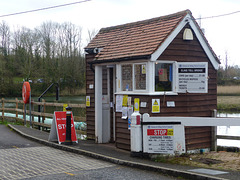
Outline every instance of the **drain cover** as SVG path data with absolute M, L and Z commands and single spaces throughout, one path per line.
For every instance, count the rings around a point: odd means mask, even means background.
M 200 168 L 198 169 L 187 170 L 189 171 L 199 173 L 213 175 L 227 174 L 228 172 L 221 171 L 215 170 L 206 169 L 202 168 Z

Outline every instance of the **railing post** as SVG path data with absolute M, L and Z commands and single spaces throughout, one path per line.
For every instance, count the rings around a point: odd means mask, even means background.
M 26 119 L 26 107 L 27 109 L 25 102 L 24 105 L 24 126 L 27 126 Z
M 217 128 L 218 127 L 214 126 L 210 128 L 212 129 L 211 130 L 212 134 L 211 132 L 212 137 L 211 146 L 211 151 L 217 151 Z M 212 116 L 214 118 L 218 117 L 217 116 L 217 111 L 215 108 L 212 113 L 213 113 Z
M 46 106 L 46 102 L 43 98 L 42 102 L 44 103 L 43 106 L 43 110 L 42 123 L 44 123 L 45 119 L 45 114 Z
M 31 91 L 30 91 L 29 104 L 29 118 L 30 124 L 30 128 L 32 128 L 32 124 L 31 113 Z
M 38 123 L 42 122 L 41 121 L 41 117 L 42 116 L 38 115 Z M 38 110 L 39 114 L 41 111 L 41 107 L 42 106 L 38 105 Z M 41 98 L 39 96 L 38 100 L 39 104 L 41 102 Z M 39 125 L 38 128 L 39 131 L 41 129 Z
M 15 109 L 16 113 L 16 120 L 17 122 L 18 114 L 18 110 L 17 112 L 18 108 L 18 98 L 14 99 L 16 100 L 16 111 Z
M 2 98 L 2 121 L 4 121 L 4 98 Z
M 32 112 L 34 112 L 34 100 L 32 100 L 31 104 L 31 108 Z M 34 126 L 34 115 L 33 113 L 31 118 L 32 118 L 32 126 Z

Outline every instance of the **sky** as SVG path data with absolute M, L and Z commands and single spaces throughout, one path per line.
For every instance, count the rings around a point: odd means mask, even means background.
M 188 9 L 190 10 L 195 18 L 202 18 L 215 16 L 239 11 L 239 12 L 231 15 L 214 18 L 203 19 L 198 22 L 205 31 L 205 35 L 210 44 L 217 56 L 219 56 L 223 64 L 227 53 L 229 65 L 240 65 L 240 57 L 239 52 L 240 48 L 240 0 L 203 0 L 199 1 L 193 0 L 88 0 L 84 2 L 68 6 L 29 13 L 4 17 L 0 17 L 0 22 L 5 21 L 13 30 L 23 26 L 32 29 L 39 26 L 44 22 L 52 21 L 61 23 L 65 22 L 69 22 L 82 27 L 83 45 L 86 47 L 87 31 L 98 30 L 104 27 L 108 27 L 157 17 L 166 15 Z M 43 8 L 80 1 L 82 0 L 2 0 L 0 2 L 0 16 L 20 12 Z

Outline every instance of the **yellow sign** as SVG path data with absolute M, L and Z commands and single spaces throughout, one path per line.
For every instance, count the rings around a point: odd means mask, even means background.
M 146 74 L 146 65 L 142 65 L 142 74 Z
M 68 107 L 68 104 L 63 104 L 63 111 L 66 112 L 66 107 Z
M 90 107 L 90 96 L 86 96 L 86 107 Z
M 158 105 L 158 103 L 155 99 L 154 105 Z
M 173 136 L 173 129 L 167 129 L 167 135 L 169 136 Z
M 129 106 L 128 105 L 128 95 L 124 95 L 123 98 L 122 106 L 125 107 Z
M 140 112 L 139 111 L 140 104 L 138 103 L 140 103 L 140 99 L 139 98 L 135 98 L 134 101 L 134 111 Z
M 160 99 L 152 99 L 152 113 L 160 113 Z

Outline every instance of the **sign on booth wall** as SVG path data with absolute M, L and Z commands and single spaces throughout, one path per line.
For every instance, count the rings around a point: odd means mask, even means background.
M 86 107 L 90 107 L 90 96 L 86 96 Z
M 160 113 L 160 99 L 152 99 L 152 113 Z
M 178 63 L 177 64 L 178 73 L 177 78 L 178 88 L 178 92 L 187 93 L 185 92 L 194 93 L 207 93 L 208 91 L 208 63 L 206 62 L 180 62 Z
M 56 111 L 55 113 L 54 111 L 54 115 L 53 119 L 50 133 L 49 137 L 49 141 L 58 141 L 59 143 L 60 144 L 64 142 L 65 142 L 66 136 L 66 112 L 60 111 Z M 73 116 L 71 113 L 71 138 L 72 142 L 77 142 L 77 140 L 75 128 L 74 123 Z
M 143 125 L 143 152 L 145 153 L 149 153 L 170 154 L 175 154 L 176 152 L 180 154 L 185 153 L 185 139 L 184 126 L 182 125 Z

